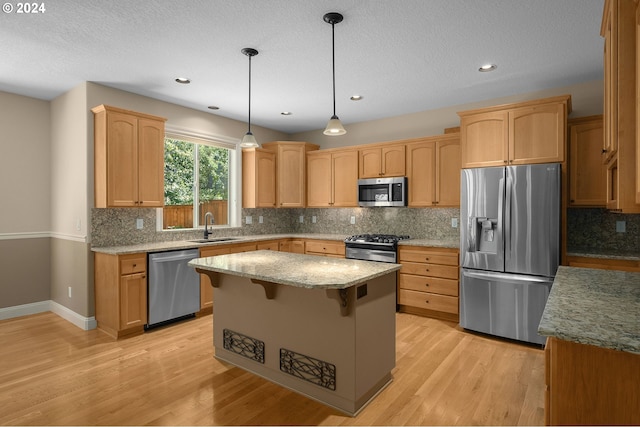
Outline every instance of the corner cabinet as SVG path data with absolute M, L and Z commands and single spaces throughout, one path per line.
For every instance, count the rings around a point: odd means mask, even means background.
M 425 138 L 407 141 L 406 148 L 406 165 L 408 181 L 408 206 L 413 207 L 458 207 L 460 203 L 460 172 L 461 168 L 460 153 L 460 134 L 447 134 L 441 136 Z
M 569 134 L 569 207 L 606 207 L 606 166 L 602 164 L 601 155 L 603 140 L 603 121 L 602 116 L 591 116 L 582 118 L 568 120 Z
M 357 193 L 358 171 L 358 152 L 354 149 L 341 150 L 328 150 L 312 151 L 307 153 L 307 207 L 354 207 L 358 206 Z
M 98 328 L 115 338 L 144 332 L 144 326 L 147 322 L 147 302 L 146 253 L 141 253 L 121 255 L 114 255 L 99 253 L 94 253 L 95 316 Z
M 276 153 L 268 150 L 258 148 L 242 149 L 242 184 L 243 188 L 242 195 L 243 200 L 242 205 L 243 208 L 267 208 L 276 207 Z
M 309 151 L 317 150 L 320 146 L 304 142 L 282 141 L 275 141 L 263 144 L 262 148 L 276 153 L 276 207 L 287 208 L 297 208 L 306 206 L 306 153 Z
M 571 95 L 555 97 L 514 104 L 504 105 L 457 113 L 461 119 L 461 146 L 462 168 L 486 167 L 497 166 L 556 162 L 560 163 L 565 161 L 567 117 L 571 110 Z
M 405 176 L 405 144 L 391 144 L 384 146 L 376 146 L 369 148 L 361 148 L 359 151 L 359 178 L 399 177 L 400 176 Z
M 634 0 L 607 0 L 605 3 L 601 29 L 601 35 L 604 39 L 604 138 L 602 160 L 606 165 L 607 173 L 606 189 L 608 209 L 624 213 L 640 213 L 640 192 L 639 188 L 640 180 L 637 176 L 640 161 L 637 151 L 638 139 L 636 132 L 638 115 L 637 63 L 638 36 L 637 5 Z
M 101 105 L 92 109 L 94 116 L 94 142 L 95 208 L 115 207 L 162 207 L 164 203 L 164 126 L 165 118 L 158 117 L 108 106 Z

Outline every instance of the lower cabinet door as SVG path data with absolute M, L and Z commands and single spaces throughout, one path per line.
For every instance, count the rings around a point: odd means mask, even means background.
M 141 326 L 147 323 L 147 282 L 145 273 L 134 274 L 121 276 L 120 289 L 120 328 L 125 329 L 136 326 Z

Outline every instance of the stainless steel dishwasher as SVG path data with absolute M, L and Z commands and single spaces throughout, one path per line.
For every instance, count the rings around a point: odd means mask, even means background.
M 148 321 L 147 328 L 160 325 L 170 321 L 193 315 L 200 310 L 200 278 L 195 269 L 188 266 L 189 261 L 200 256 L 198 249 L 183 250 L 155 253 L 149 254 L 148 297 Z

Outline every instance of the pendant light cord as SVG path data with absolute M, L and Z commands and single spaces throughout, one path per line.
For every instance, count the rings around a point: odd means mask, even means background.
M 251 130 L 251 63 L 252 57 L 253 56 L 249 55 L 249 79 L 248 104 L 248 131 L 250 134 Z
M 335 118 L 336 114 L 336 110 L 335 83 L 335 23 L 331 22 L 332 28 L 332 53 L 333 75 L 333 115 Z

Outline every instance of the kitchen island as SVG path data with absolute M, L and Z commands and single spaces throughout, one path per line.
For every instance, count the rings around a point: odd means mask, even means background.
M 262 250 L 195 259 L 188 264 L 210 278 L 214 291 L 213 304 L 215 357 L 354 416 L 392 380 L 391 371 L 395 366 L 395 334 L 396 272 L 401 265 Z
M 640 273 L 560 266 L 558 270 L 538 330 L 539 334 L 548 336 L 545 352 L 546 392 L 545 417 L 547 425 L 597 425 L 640 424 Z

